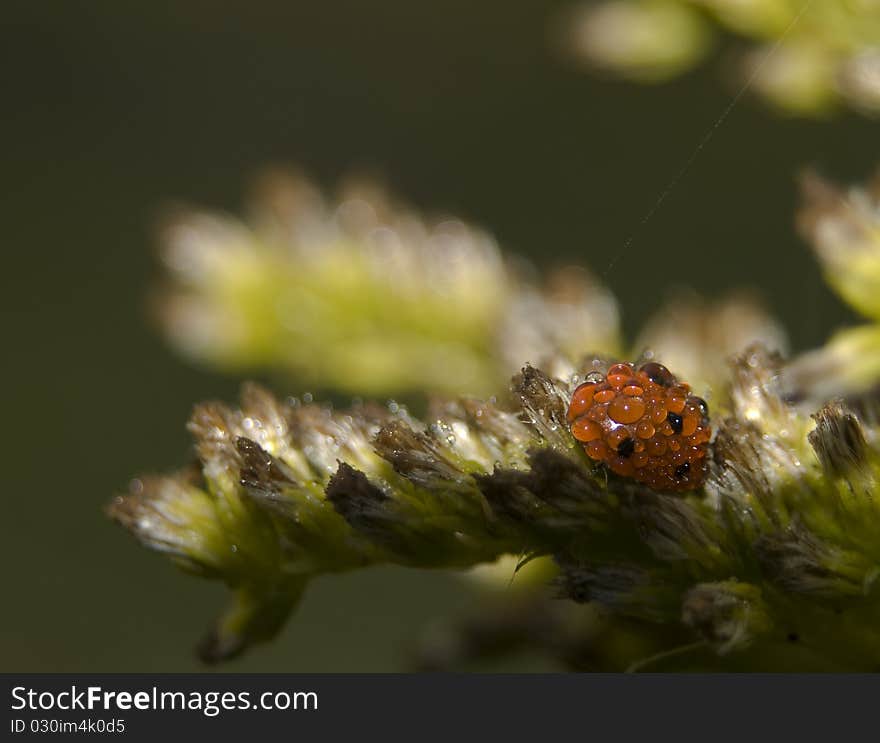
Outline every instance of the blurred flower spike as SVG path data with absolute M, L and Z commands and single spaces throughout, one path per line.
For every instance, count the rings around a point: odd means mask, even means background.
M 164 231 L 162 258 L 170 276 L 156 303 L 167 336 L 186 355 L 230 370 L 269 369 L 314 388 L 364 394 L 378 394 L 432 391 L 486 393 L 496 391 L 525 358 L 537 361 L 562 341 L 571 349 L 595 348 L 614 349 L 618 343 L 618 313 L 612 297 L 584 272 L 552 279 L 544 289 L 531 284 L 503 259 L 492 237 L 453 218 L 429 223 L 411 209 L 394 204 L 382 190 L 365 182 L 344 187 L 338 199 L 330 202 L 306 178 L 275 172 L 261 179 L 252 203 L 252 219 L 245 224 L 231 217 L 184 211 L 169 220 Z
M 570 364 L 588 355 L 659 355 L 711 394 L 722 394 L 726 358 L 754 341 L 784 352 L 786 335 L 755 298 L 739 292 L 711 303 L 681 289 L 653 317 L 628 351 L 619 331 L 619 312 L 613 296 L 583 267 L 556 268 L 540 284 L 530 278 L 537 273 L 521 261 L 506 260 L 491 237 L 452 218 L 430 225 L 409 209 L 395 205 L 384 191 L 362 182 L 342 188 L 342 195 L 332 204 L 306 179 L 278 171 L 260 180 L 248 223 L 205 212 L 182 212 L 165 224 L 162 257 L 168 273 L 157 293 L 156 307 L 169 340 L 185 355 L 223 369 L 271 371 L 299 386 L 362 395 L 401 395 L 440 392 L 490 395 L 505 387 L 511 375 L 527 362 L 555 371 L 560 358 Z
M 807 172 L 802 179 L 802 206 L 798 215 L 798 227 L 818 258 L 830 286 L 857 312 L 869 320 L 866 324 L 841 330 L 823 347 L 804 355 L 786 371 L 785 383 L 792 399 L 818 400 L 835 395 L 860 395 L 876 387 L 880 381 L 880 172 L 866 186 L 843 189 L 827 181 L 814 172 Z
M 568 14 L 566 35 L 570 52 L 593 66 L 641 82 L 663 81 L 682 73 L 706 57 L 716 41 L 716 29 L 748 40 L 752 45 L 739 55 L 740 80 L 750 81 L 763 97 L 781 109 L 797 115 L 819 115 L 845 105 L 872 115 L 880 112 L 880 7 L 875 0 L 612 0 L 595 4 L 582 4 Z

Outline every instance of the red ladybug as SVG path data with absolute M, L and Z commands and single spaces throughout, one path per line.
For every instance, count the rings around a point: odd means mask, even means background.
M 574 392 L 567 412 L 572 435 L 582 443 L 589 457 L 603 463 L 618 475 L 634 479 L 658 491 L 683 491 L 698 488 L 705 478 L 707 453 L 711 433 L 707 404 L 701 398 L 691 395 L 689 386 L 677 380 L 665 366 L 650 361 L 636 371 L 630 363 L 617 363 L 610 367 L 606 375 L 594 372 Z

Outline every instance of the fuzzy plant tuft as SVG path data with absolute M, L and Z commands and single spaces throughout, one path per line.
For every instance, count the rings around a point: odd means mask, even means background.
M 572 56 L 597 68 L 640 82 L 659 82 L 675 77 L 705 59 L 727 34 L 746 41 L 747 46 L 737 45 L 731 66 L 741 85 L 753 86 L 764 99 L 791 115 L 818 116 L 846 106 L 875 116 L 880 110 L 880 15 L 873 0 L 608 0 L 598 3 L 583 3 L 568 13 L 565 25 L 567 42 Z
M 375 183 L 359 179 L 346 180 L 332 198 L 299 173 L 275 171 L 262 174 L 253 188 L 246 221 L 195 209 L 178 209 L 170 214 L 162 230 L 161 256 L 167 278 L 155 293 L 156 314 L 170 342 L 189 358 L 230 371 L 270 370 L 309 388 L 369 395 L 467 391 L 471 394 L 490 394 L 502 387 L 524 358 L 539 359 L 561 349 L 573 353 L 589 348 L 615 348 L 618 341 L 618 318 L 614 298 L 584 270 L 557 272 L 541 283 L 525 263 L 504 258 L 492 236 L 455 218 L 428 218 L 400 203 Z
M 792 399 L 807 398 L 814 404 L 836 395 L 861 395 L 876 387 L 880 378 L 880 170 L 866 185 L 843 188 L 810 171 L 802 177 L 802 204 L 797 221 L 801 233 L 814 250 L 829 284 L 852 309 L 867 319 L 866 323 L 836 332 L 823 347 L 801 356 L 786 371 L 785 382 Z
M 551 556 L 559 570 L 554 582 L 560 595 L 645 625 L 683 627 L 721 656 L 761 644 L 787 643 L 794 635 L 808 652 L 836 667 L 870 670 L 880 661 L 878 510 L 872 492 L 880 470 L 877 430 L 866 416 L 840 403 L 828 404 L 812 416 L 795 412 L 774 390 L 781 360 L 755 346 L 733 361 L 728 411 L 720 418 L 708 477 L 702 488 L 685 496 L 659 493 L 603 470 L 587 458 L 568 430 L 565 413 L 574 385 L 583 378 L 584 367 L 560 380 L 528 365 L 513 379 L 510 398 L 503 403 L 461 399 L 435 403 L 425 421 L 416 420 L 404 410 L 365 406 L 343 411 L 277 398 L 253 384 L 244 387 L 240 409 L 212 403 L 197 408 L 190 422 L 200 466 L 173 476 L 135 481 L 132 491 L 113 500 L 109 512 L 147 547 L 166 554 L 188 571 L 224 580 L 233 591 L 233 603 L 200 647 L 206 661 L 232 657 L 250 644 L 272 638 L 297 603 L 307 583 L 318 575 L 387 563 L 423 568 L 467 568 L 505 555 Z

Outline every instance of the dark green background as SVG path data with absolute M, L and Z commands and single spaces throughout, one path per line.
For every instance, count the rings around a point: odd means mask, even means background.
M 810 347 L 851 317 L 824 286 L 814 262 L 792 231 L 795 171 L 809 162 L 844 180 L 864 177 L 877 159 L 878 123 L 850 115 L 816 123 L 782 118 L 748 98 L 738 105 L 651 221 L 638 225 L 731 99 L 712 65 L 668 86 L 640 87 L 596 79 L 563 62 L 548 43 L 548 19 L 566 3 L 502 0 L 134 3 L 108 2 L 6 2 L 0 41 L 4 204 L 2 238 L 4 394 L 2 547 L 4 583 L 0 648 L 3 670 L 183 670 L 195 668 L 190 647 L 224 599 L 223 589 L 180 574 L 104 520 L 100 507 L 137 472 L 173 468 L 188 460 L 189 444 L 183 425 L 193 401 L 207 397 L 233 398 L 239 382 L 194 368 L 170 353 L 146 318 L 144 298 L 155 272 L 153 218 L 169 198 L 238 210 L 243 186 L 258 166 L 279 161 L 301 163 L 327 186 L 353 166 L 371 168 L 419 206 L 451 212 L 491 229 L 507 249 L 529 255 L 541 266 L 568 259 L 585 262 L 601 273 L 635 230 L 636 239 L 604 277 L 623 303 L 628 331 L 634 331 L 668 292 L 685 283 L 708 293 L 739 285 L 757 286 L 788 325 L 796 348 Z M 229 667 L 238 670 L 380 670 L 400 667 L 408 645 L 427 620 L 472 607 L 474 598 L 451 577 L 387 570 L 318 581 L 280 641 Z

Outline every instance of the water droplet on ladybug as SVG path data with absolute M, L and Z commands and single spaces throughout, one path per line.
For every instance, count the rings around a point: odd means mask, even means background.
M 608 409 L 608 415 L 612 420 L 622 424 L 629 424 L 637 422 L 644 416 L 646 408 L 642 399 L 637 397 L 629 397 L 622 395 L 618 395 L 611 400 Z
M 675 381 L 674 377 L 668 369 L 663 365 L 656 362 L 648 362 L 641 367 L 639 371 L 645 373 L 650 380 L 656 384 L 664 387 L 668 387 L 673 385 Z

